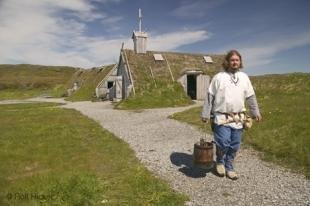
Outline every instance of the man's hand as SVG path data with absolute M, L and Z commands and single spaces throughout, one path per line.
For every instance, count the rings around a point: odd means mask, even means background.
M 201 118 L 202 122 L 208 123 L 209 121 L 209 119 L 203 117 Z
M 259 113 L 259 115 L 255 117 L 255 120 L 258 122 L 262 121 L 262 117 Z

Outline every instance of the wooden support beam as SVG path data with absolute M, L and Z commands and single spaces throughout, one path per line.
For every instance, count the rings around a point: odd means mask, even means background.
M 171 70 L 170 65 L 166 57 L 167 56 L 162 55 L 164 58 L 167 64 L 167 67 L 169 71 L 173 82 L 175 81 L 174 77 Z
M 157 86 L 154 76 L 151 66 L 149 66 L 150 72 L 151 70 L 151 75 L 156 88 L 157 88 Z
M 128 62 L 127 54 L 126 53 L 124 49 L 123 52 L 125 57 L 125 61 L 128 69 L 129 75 L 130 80 L 131 80 L 133 92 L 135 96 L 135 92 L 134 81 L 132 77 L 130 66 Z

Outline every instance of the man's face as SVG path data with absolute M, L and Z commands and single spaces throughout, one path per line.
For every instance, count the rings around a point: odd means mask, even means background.
M 234 54 L 234 56 L 233 54 L 229 60 L 229 67 L 233 70 L 238 70 L 240 67 L 240 59 L 238 55 Z

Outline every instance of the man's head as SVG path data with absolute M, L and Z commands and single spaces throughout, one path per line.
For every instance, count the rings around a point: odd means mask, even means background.
M 229 70 L 235 72 L 242 68 L 243 68 L 242 59 L 241 55 L 240 54 L 237 50 L 230 50 L 226 55 L 224 61 L 222 65 L 223 67 L 226 71 Z

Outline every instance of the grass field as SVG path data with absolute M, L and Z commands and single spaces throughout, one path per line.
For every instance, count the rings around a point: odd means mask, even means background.
M 156 178 L 144 167 L 138 162 L 133 151 L 122 141 L 103 129 L 95 122 L 85 117 L 75 110 L 63 109 L 49 103 L 39 103 L 35 104 L 0 105 L 0 187 L 0 205 L 100 205 L 104 203 L 111 205 L 183 205 L 187 197 L 173 192 L 166 183 Z
M 35 97 L 46 94 L 49 94 L 51 90 L 38 88 L 36 89 L 4 89 L 0 90 L 0 100 L 9 100 L 18 99 L 20 100 Z M 59 95 L 55 95 L 56 97 Z
M 281 165 L 292 169 L 295 171 L 301 171 L 308 178 L 310 178 L 310 92 L 310 74 L 287 74 L 285 75 L 271 75 L 252 77 L 251 80 L 255 88 L 263 119 L 262 123 L 255 123 L 252 129 L 245 132 L 244 139 L 244 143 L 251 145 L 256 149 L 263 152 L 263 159 L 275 162 Z M 176 113 L 171 117 L 178 120 L 187 122 L 202 128 L 203 126 L 200 117 L 202 108 L 200 106 L 181 113 Z

